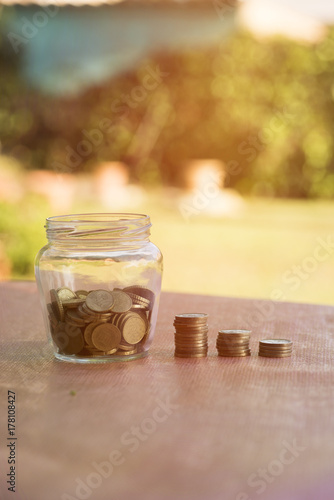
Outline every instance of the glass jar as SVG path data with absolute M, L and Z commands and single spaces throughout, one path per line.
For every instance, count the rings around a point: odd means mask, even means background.
M 47 245 L 41 249 L 36 258 L 35 273 L 40 294 L 45 324 L 48 336 L 53 346 L 56 358 L 66 361 L 88 363 L 133 360 L 147 355 L 155 330 L 161 286 L 162 270 L 162 255 L 159 249 L 149 240 L 151 224 L 149 216 L 137 214 L 109 214 L 98 213 L 59 216 L 47 218 L 46 223 Z

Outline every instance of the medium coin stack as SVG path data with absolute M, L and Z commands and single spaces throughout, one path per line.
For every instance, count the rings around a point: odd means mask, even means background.
M 218 356 L 227 357 L 239 357 L 250 356 L 251 352 L 249 345 L 250 335 L 251 331 L 247 330 L 219 330 L 217 338 L 216 345 L 218 352 Z
M 48 314 L 52 338 L 60 354 L 71 355 L 76 355 L 84 357 L 113 355 L 126 357 L 141 352 L 148 337 L 150 329 L 150 317 L 155 297 L 152 291 L 141 286 L 135 285 L 127 287 L 127 291 L 117 288 L 112 291 L 102 289 L 89 291 L 83 290 L 74 291 L 66 287 L 50 290 L 51 302 L 47 304 Z
M 174 320 L 175 332 L 175 356 L 185 358 L 198 358 L 207 356 L 208 346 L 208 328 L 207 321 L 208 315 L 204 313 L 187 313 L 176 315 Z
M 264 339 L 259 342 L 259 356 L 266 357 L 273 357 L 277 358 L 290 357 L 292 353 L 292 348 L 293 344 L 291 340 L 285 339 Z

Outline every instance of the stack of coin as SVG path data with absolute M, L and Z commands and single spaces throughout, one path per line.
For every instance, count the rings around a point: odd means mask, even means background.
M 175 356 L 185 358 L 198 358 L 207 356 L 208 346 L 208 336 L 207 338 L 208 328 L 207 321 L 208 315 L 204 313 L 187 313 L 176 315 L 174 320 L 175 332 Z
M 218 352 L 218 356 L 227 357 L 240 357 L 249 356 L 251 353 L 249 346 L 250 335 L 251 331 L 247 330 L 219 330 L 217 338 L 216 345 Z
M 266 357 L 273 357 L 277 358 L 290 357 L 292 353 L 292 346 L 293 344 L 291 340 L 285 339 L 264 339 L 259 342 L 259 356 Z
M 50 329 L 52 338 L 60 354 L 75 355 L 83 357 L 112 355 L 124 357 L 142 352 L 150 331 L 150 315 L 155 297 L 153 291 L 138 285 L 133 285 L 128 292 L 118 288 L 111 291 L 102 289 L 89 291 L 81 290 L 74 292 L 66 287 L 50 290 L 51 301 L 47 306 Z

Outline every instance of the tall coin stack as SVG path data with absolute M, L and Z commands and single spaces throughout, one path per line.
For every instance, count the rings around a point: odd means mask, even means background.
M 251 331 L 247 330 L 219 330 L 217 338 L 216 345 L 218 352 L 218 356 L 227 357 L 240 357 L 249 356 L 251 353 L 249 346 L 250 335 Z
M 208 326 L 207 321 L 208 315 L 204 313 L 187 313 L 175 315 L 174 324 L 175 328 L 175 356 L 185 358 L 199 358 L 207 356 L 208 346 Z
M 292 346 L 293 344 L 291 340 L 283 339 L 264 339 L 259 342 L 259 356 L 266 357 L 273 357 L 277 358 L 290 357 L 292 353 Z

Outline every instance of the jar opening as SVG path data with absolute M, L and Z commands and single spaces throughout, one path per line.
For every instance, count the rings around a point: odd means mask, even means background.
M 143 214 L 123 213 L 87 213 L 83 214 L 76 214 L 47 217 L 45 226 L 48 240 L 50 241 L 54 240 L 67 242 L 83 240 L 94 241 L 100 243 L 114 241 L 148 241 L 150 234 L 150 230 L 151 224 L 149 216 Z

